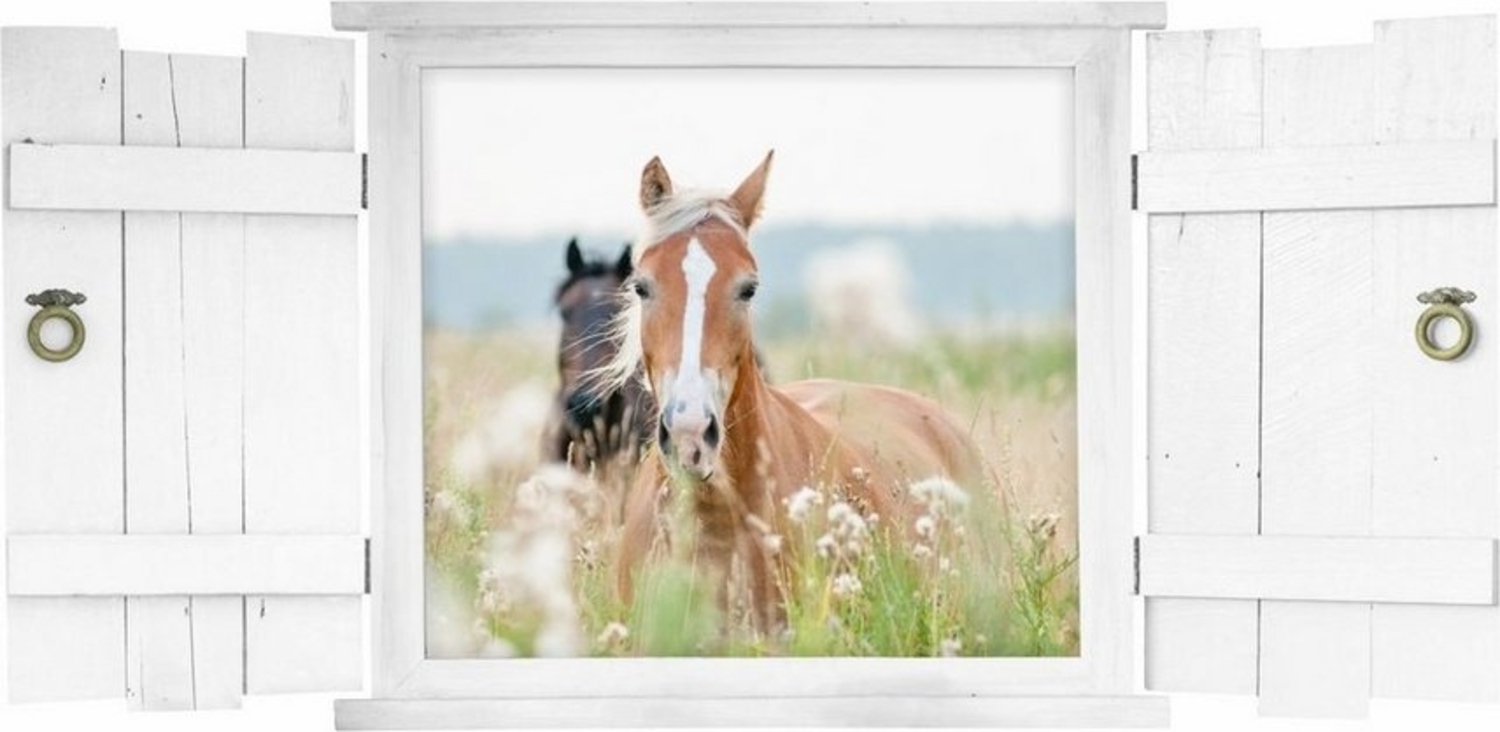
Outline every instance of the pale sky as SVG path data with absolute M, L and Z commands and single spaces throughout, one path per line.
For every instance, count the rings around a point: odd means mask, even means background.
M 582 232 L 634 233 L 642 217 L 637 204 L 640 171 L 651 155 L 660 155 L 677 186 L 731 190 L 772 149 L 777 150 L 762 221 L 780 223 L 892 224 L 1046 222 L 1073 218 L 1071 78 L 1068 72 L 1051 70 L 485 69 L 428 71 L 424 79 L 424 229 L 428 240 L 464 235 L 511 236 Z

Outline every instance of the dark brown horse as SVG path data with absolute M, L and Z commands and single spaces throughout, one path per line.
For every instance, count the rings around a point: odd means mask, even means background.
M 608 479 L 626 480 L 652 434 L 649 426 L 654 416 L 654 405 L 641 380 L 633 379 L 609 388 L 602 388 L 596 379 L 587 378 L 617 356 L 618 342 L 610 337 L 610 326 L 622 308 L 621 286 L 633 274 L 632 250 L 628 243 L 617 260 L 585 257 L 574 238 L 566 248 L 567 277 L 557 288 L 555 300 L 562 322 L 558 356 L 559 385 L 550 433 L 546 441 L 544 457 L 553 462 L 565 462 L 580 471 Z

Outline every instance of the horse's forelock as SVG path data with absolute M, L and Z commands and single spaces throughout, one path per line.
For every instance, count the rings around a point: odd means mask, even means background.
M 686 232 L 711 219 L 721 222 L 735 231 L 744 239 L 748 235 L 737 210 L 724 194 L 718 192 L 686 191 L 672 196 L 659 203 L 648 212 L 644 230 L 639 240 L 643 245 L 636 248 L 634 255 L 637 263 L 645 250 L 675 235 Z

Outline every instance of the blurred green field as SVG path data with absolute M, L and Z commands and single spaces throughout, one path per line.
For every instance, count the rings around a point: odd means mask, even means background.
M 725 618 L 682 547 L 647 570 L 629 607 L 616 600 L 614 557 L 619 528 L 610 498 L 624 487 L 538 470 L 541 425 L 555 381 L 555 334 L 515 331 L 476 335 L 429 331 L 426 340 L 426 515 L 428 654 L 434 657 L 557 655 L 1062 656 L 1078 654 L 1076 389 L 1074 336 L 1070 328 L 1024 334 L 938 334 L 904 347 L 874 347 L 822 338 L 790 336 L 761 343 L 774 382 L 819 377 L 895 385 L 935 398 L 969 427 L 995 477 L 994 485 L 964 486 L 968 499 L 933 497 L 919 541 L 879 540 L 884 534 L 870 526 L 858 552 L 812 550 L 824 537 L 843 536 L 870 517 L 850 520 L 825 489 L 812 485 L 799 535 L 782 537 L 795 569 L 785 580 L 789 628 L 779 638 L 760 637 L 733 598 Z M 691 535 L 690 517 L 677 515 L 673 535 Z

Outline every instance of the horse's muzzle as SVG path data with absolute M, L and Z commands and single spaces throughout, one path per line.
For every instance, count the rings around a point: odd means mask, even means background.
M 662 452 L 686 473 L 696 478 L 705 479 L 711 476 L 717 464 L 722 435 L 719 417 L 702 405 L 692 406 L 680 401 L 675 401 L 664 407 L 658 427 L 658 439 Z

